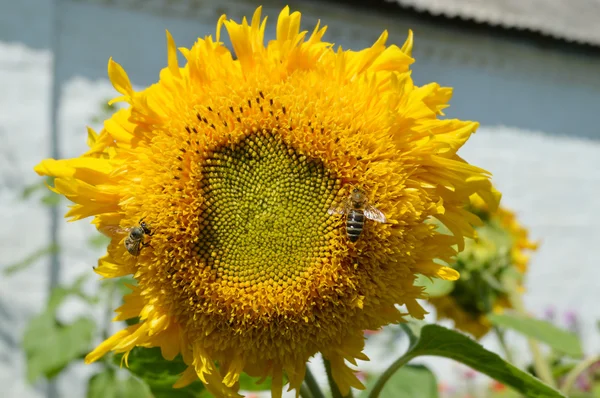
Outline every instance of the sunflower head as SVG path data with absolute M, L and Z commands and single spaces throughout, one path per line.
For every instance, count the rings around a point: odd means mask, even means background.
M 494 211 L 477 195 L 472 195 L 468 209 L 484 221 L 483 225 L 476 228 L 477 238 L 467 241 L 464 251 L 458 255 L 453 267 L 461 274 L 461 279 L 453 283 L 453 289 L 446 295 L 428 300 L 436 307 L 438 319 L 448 318 L 453 320 L 457 328 L 465 331 L 478 338 L 484 336 L 492 326 L 485 315 L 491 312 L 500 312 L 512 306 L 507 296 L 507 277 L 511 282 L 516 281 L 521 289 L 527 268 L 529 252 L 537 248 L 537 244 L 529 240 L 527 230 L 519 224 L 513 212 L 501 207 Z
M 363 358 L 363 331 L 402 321 L 406 313 L 421 319 L 425 313 L 416 300 L 425 296 L 414 282 L 418 274 L 453 280 L 459 273 L 433 260 L 449 261 L 464 244 L 464 237 L 473 237 L 478 218 L 464 208 L 475 192 L 493 208 L 498 197 L 491 189 L 488 173 L 464 161 L 456 153 L 478 126 L 475 122 L 438 118 L 450 98 L 452 90 L 433 83 L 417 88 L 410 78 L 412 33 L 401 47 L 386 44 L 386 31 L 371 47 L 357 52 L 337 50 L 323 39 L 326 28 L 317 26 L 311 35 L 300 30 L 300 13 L 284 8 L 278 18 L 276 39 L 264 44 L 265 21 L 259 7 L 250 22 L 219 19 L 216 36 L 199 39 L 191 49 L 180 49 L 187 63 L 180 67 L 173 38 L 167 33 L 167 65 L 156 84 L 135 92 L 123 68 L 110 59 L 107 73 L 126 106 L 106 121 L 100 134 L 90 131 L 90 150 L 76 159 L 45 160 L 36 167 L 38 174 L 56 176 L 54 189 L 75 203 L 67 216 L 74 220 L 92 216 L 94 224 L 113 239 L 95 271 L 108 279 L 132 274 L 137 282 L 118 311 L 117 321 L 139 317 L 139 322 L 113 335 L 86 357 L 90 363 L 110 351 L 128 353 L 134 346 L 159 347 L 167 360 L 181 354 L 188 367 L 176 387 L 200 378 L 216 396 L 235 396 L 240 373 L 273 378 L 273 396 L 280 396 L 284 373 L 294 389 L 302 383 L 308 359 L 320 351 L 331 363 L 332 374 L 342 393 L 362 386 L 348 365 Z M 234 54 L 220 42 L 222 27 L 228 31 Z M 441 234 L 429 220 L 436 219 L 448 227 L 450 234 Z M 126 249 L 133 244 L 139 245 L 137 253 Z M 145 232 L 132 237 L 133 227 Z

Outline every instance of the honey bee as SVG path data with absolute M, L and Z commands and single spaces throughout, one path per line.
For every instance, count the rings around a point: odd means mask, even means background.
M 138 226 L 127 228 L 123 228 L 115 226 L 111 226 L 101 229 L 101 231 L 110 237 L 110 232 L 122 233 L 126 233 L 128 234 L 124 241 L 124 245 L 127 251 L 133 256 L 138 256 L 140 253 L 142 248 L 147 246 L 150 244 L 143 241 L 146 235 L 151 236 L 153 235 L 153 233 L 145 222 L 141 219 Z
M 384 214 L 374 206 L 370 205 L 364 192 L 355 187 L 348 198 L 328 210 L 329 214 L 346 214 L 346 231 L 348 239 L 352 242 L 356 242 L 363 231 L 366 218 L 384 224 L 387 220 Z

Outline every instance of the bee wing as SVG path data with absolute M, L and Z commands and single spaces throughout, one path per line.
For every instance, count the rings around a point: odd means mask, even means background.
M 99 227 L 98 230 L 105 235 L 109 237 L 111 237 L 116 234 L 128 234 L 131 228 L 124 228 L 117 225 L 109 225 L 107 226 Z
M 381 223 L 386 223 L 387 220 L 384 214 L 378 209 L 371 205 L 367 205 L 365 209 L 364 210 L 364 214 L 368 219 Z
M 331 207 L 328 210 L 328 214 L 332 215 L 335 214 L 339 214 L 341 215 L 346 213 L 347 211 L 348 201 L 347 199 L 337 203 L 333 203 Z

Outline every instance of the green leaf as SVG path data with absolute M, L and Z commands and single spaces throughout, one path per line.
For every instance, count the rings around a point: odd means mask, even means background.
M 564 397 L 564 395 L 527 373 L 506 362 L 498 355 L 485 349 L 477 342 L 463 334 L 437 325 L 428 325 L 422 328 L 419 340 L 398 360 L 385 372 L 382 379 L 377 382 L 369 396 L 375 398 L 379 396 L 381 386 L 386 382 L 386 378 L 393 376 L 395 370 L 418 356 L 438 356 L 448 358 L 464 364 L 512 388 L 529 398 L 543 398 Z
M 47 255 L 58 252 L 60 246 L 52 244 L 45 247 L 39 249 L 34 252 L 23 259 L 15 263 L 9 265 L 4 268 L 3 273 L 7 276 L 11 275 L 17 272 L 22 271 L 28 268 L 41 258 Z
M 204 389 L 203 384 L 198 380 L 183 388 L 175 389 L 172 387 L 179 378 L 181 374 L 187 367 L 180 356 L 176 357 L 173 361 L 168 361 L 162 357 L 160 348 L 148 348 L 136 347 L 130 353 L 128 358 L 129 370 L 141 379 L 147 384 L 155 398 L 197 398 Z M 122 355 L 117 355 L 114 360 L 120 364 Z
M 88 299 L 82 291 L 82 285 L 86 276 L 82 276 L 76 280 L 71 287 L 58 287 L 53 289 L 44 312 L 31 319 L 25 331 L 22 343 L 27 361 L 27 380 L 32 383 L 42 376 L 50 380 L 61 372 L 70 362 L 83 358 L 90 351 L 96 325 L 93 320 L 82 316 L 70 324 L 62 324 L 56 320 L 56 310 L 69 295 L 76 295 Z
M 23 340 L 23 346 L 27 360 L 27 378 L 29 382 L 34 382 L 41 376 L 51 379 L 59 373 L 72 361 L 82 358 L 90 351 L 96 324 L 89 318 L 80 318 L 68 325 L 63 325 L 55 320 L 53 311 L 46 311 L 31 320 L 25 332 Z
M 416 281 L 416 285 L 425 287 L 425 292 L 432 298 L 445 296 L 449 294 L 454 288 L 454 282 L 440 279 L 436 278 L 431 278 L 421 275 L 420 274 Z
M 240 390 L 247 391 L 264 391 L 266 390 L 270 391 L 272 379 L 268 378 L 260 384 L 258 384 L 259 378 L 254 378 L 250 376 L 245 373 L 241 373 L 239 380 L 240 386 Z
M 529 374 L 504 361 L 500 356 L 483 348 L 480 344 L 463 334 L 437 325 L 427 325 L 422 329 L 420 338 L 416 345 L 411 349 L 410 354 L 413 358 L 418 356 L 431 355 L 445 357 L 464 364 L 522 393 L 529 398 L 539 398 L 564 397 L 560 393 Z
M 151 398 L 152 394 L 148 386 L 143 381 L 133 377 L 129 374 L 123 377 L 119 377 L 120 375 L 111 368 L 107 368 L 104 372 L 95 375 L 91 377 L 88 383 L 88 387 L 87 398 Z
M 426 366 L 420 365 L 406 365 L 395 372 L 385 385 L 379 397 L 386 398 L 395 398 L 399 397 L 406 398 L 438 398 L 438 391 L 437 382 L 434 374 Z M 366 397 L 373 382 L 367 383 L 367 389 L 360 394 L 361 397 Z
M 578 337 L 573 333 L 561 329 L 546 321 L 539 320 L 511 314 L 490 314 L 488 317 L 493 324 L 500 327 L 511 329 L 546 344 L 555 350 L 575 358 L 583 358 L 583 353 L 581 345 Z

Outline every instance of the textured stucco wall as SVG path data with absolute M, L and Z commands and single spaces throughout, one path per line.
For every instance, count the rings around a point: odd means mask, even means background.
M 319 16 L 331 27 L 328 38 L 346 47 L 362 47 L 372 42 L 383 28 L 390 27 L 390 42 L 401 43 L 409 26 L 416 28 L 415 79 L 419 84 L 434 80 L 455 87 L 456 94 L 448 115 L 481 120 L 485 126 L 472 138 L 462 153 L 466 159 L 491 170 L 508 206 L 516 210 L 535 238 L 542 239 L 542 245 L 532 262 L 526 301 L 531 310 L 540 314 L 549 304 L 561 310 L 575 309 L 587 315 L 584 331 L 588 347 L 598 350 L 600 341 L 592 325 L 600 316 L 598 282 L 594 276 L 600 251 L 596 227 L 600 222 L 600 205 L 597 199 L 600 176 L 600 137 L 595 121 L 600 92 L 597 75 L 592 73 L 599 60 L 558 55 L 520 45 L 461 35 L 403 21 L 393 24 L 386 18 L 321 7 Z M 164 30 L 169 29 L 180 46 L 190 46 L 198 36 L 213 33 L 215 20 L 223 10 L 233 17 L 252 11 L 251 2 L 240 2 L 229 10 L 227 2 L 211 7 L 206 5 L 194 19 L 174 13 L 162 16 L 150 12 L 66 1 L 57 9 L 43 0 L 27 0 L 0 4 L 0 212 L 3 221 L 0 230 L 0 269 L 49 243 L 49 212 L 34 199 L 19 201 L 22 188 L 38 180 L 31 168 L 49 153 L 50 120 L 53 78 L 58 85 L 58 124 L 62 157 L 78 156 L 85 148 L 85 126 L 98 111 L 101 102 L 115 95 L 106 78 L 106 62 L 111 55 L 125 67 L 135 85 L 146 85 L 156 80 L 159 70 L 166 65 Z M 47 259 L 36 262 L 26 273 L 0 277 L 0 395 L 8 397 L 42 397 L 44 384 L 31 387 L 24 380 L 24 360 L 18 347 L 27 319 L 41 309 L 47 294 Z M 98 285 L 91 271 L 99 253 L 89 249 L 86 242 L 93 232 L 87 221 L 71 224 L 62 223 L 58 232 L 62 246 L 62 281 L 69 282 L 82 274 L 90 274 L 89 289 L 94 292 Z M 95 368 L 75 366 L 58 382 L 62 397 L 83 397 L 86 378 Z M 82 304 L 72 300 L 62 311 L 66 319 L 82 312 Z M 279 4 L 268 1 L 265 8 L 273 24 Z M 316 15 L 316 7 L 308 4 L 297 8 Z M 308 28 L 317 16 L 305 15 Z M 53 51 L 58 55 L 55 72 L 52 67 Z M 442 379 L 453 379 L 453 374 L 441 374 Z M 433 364 L 442 371 L 448 363 Z M 101 309 L 91 316 L 101 318 Z

